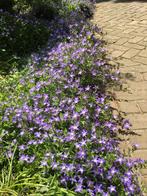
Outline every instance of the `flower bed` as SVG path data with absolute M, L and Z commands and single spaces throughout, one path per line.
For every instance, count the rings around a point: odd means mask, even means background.
M 26 172 L 32 181 L 28 182 L 21 176 L 22 185 L 11 186 L 17 193 L 22 194 L 62 195 L 126 195 L 142 195 L 136 175 L 134 169 L 144 161 L 140 160 L 132 160 L 126 157 L 120 152 L 119 145 L 120 141 L 118 137 L 119 132 L 129 130 L 130 126 L 129 122 L 121 117 L 113 114 L 113 109 L 110 105 L 111 96 L 107 90 L 111 85 L 115 85 L 119 79 L 119 73 L 117 67 L 110 64 L 110 60 L 106 55 L 105 49 L 103 45 L 103 41 L 95 38 L 95 33 L 101 33 L 100 29 L 91 25 L 87 22 L 81 21 L 76 24 L 73 22 L 65 28 L 65 22 L 61 20 L 58 22 L 60 28 L 52 33 L 52 40 L 57 40 L 54 46 L 49 43 L 47 48 L 43 50 L 39 55 L 35 54 L 32 57 L 32 61 L 28 66 L 28 70 L 24 76 L 18 77 L 18 83 L 15 87 L 14 93 L 11 93 L 11 97 L 2 99 L 1 109 L 2 113 L 1 134 L 1 169 L 9 168 L 9 162 L 13 168 L 14 180 L 19 173 Z M 33 188 L 31 188 L 34 182 Z

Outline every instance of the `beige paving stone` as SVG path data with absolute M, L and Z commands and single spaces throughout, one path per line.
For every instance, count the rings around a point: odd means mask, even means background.
M 111 46 L 110 47 L 116 50 L 122 51 L 126 51 L 130 49 L 124 46 L 115 44 L 111 44 Z
M 147 160 L 147 150 L 137 150 L 136 152 L 135 150 L 133 157 L 137 158 L 141 158 L 142 159 Z
M 136 72 L 143 73 L 147 72 L 147 65 L 145 60 L 143 65 L 143 63 L 138 64 L 140 65 L 135 65 L 134 68 Z
M 142 41 L 138 42 L 138 44 L 143 46 L 147 47 L 147 41 Z
M 120 39 L 120 38 L 116 36 L 107 35 L 106 34 L 105 39 L 108 43 L 113 43 L 118 42 L 116 41 Z
M 129 42 L 132 43 L 137 43 L 145 38 L 143 37 L 135 36 L 137 37 L 132 38 L 134 39 L 129 39 Z
M 138 102 L 138 104 L 140 108 L 143 113 L 147 113 L 147 99 L 146 97 L 146 101 L 142 101 Z M 147 141 L 146 140 L 146 142 L 147 142 Z
M 136 144 L 140 145 L 138 147 L 138 149 L 147 149 L 147 129 L 145 130 L 135 130 L 134 133 L 135 134 L 137 135 L 131 135 L 130 137 L 130 141 L 131 145 Z M 147 175 L 147 170 L 146 173 Z
M 132 124 L 132 129 L 135 130 L 142 129 L 146 129 L 147 127 L 147 119 L 146 121 L 147 117 L 147 114 L 146 113 L 144 114 L 128 114 L 127 116 L 130 120 L 130 121 Z
M 145 37 L 145 33 L 144 35 L 143 32 L 139 31 L 137 32 L 136 28 L 135 31 L 131 32 L 132 33 L 128 34 L 134 36 L 134 39 L 136 37 L 141 37 L 143 38 L 138 41 L 136 40 L 138 42 L 135 42 L 135 39 L 134 41 L 135 43 L 140 43 L 141 42 L 142 43 Z M 140 38 L 138 38 L 138 39 L 139 39 Z
M 146 57 L 147 57 L 147 47 L 146 49 L 141 51 L 139 54 L 139 56 Z
M 118 35 L 122 38 L 128 38 L 129 41 L 131 38 L 133 39 L 135 36 L 134 35 L 130 33 L 131 34 L 121 33 Z M 125 26 L 125 23 L 124 24 Z
M 123 68 L 122 66 L 120 67 L 121 77 L 122 79 L 126 79 L 128 84 L 129 84 L 134 81 L 135 82 L 140 82 L 144 80 L 143 74 L 139 72 L 136 72 L 138 71 L 134 68 L 136 67 L 128 67 L 124 66 Z
M 141 50 L 134 49 L 130 49 L 122 55 L 124 58 L 131 58 L 137 55 L 140 51 Z
M 137 44 L 126 42 L 128 43 L 123 44 L 124 47 L 137 49 L 140 50 L 145 49 L 145 46 L 144 46 Z
M 133 61 L 141 63 L 147 65 L 147 57 L 136 56 L 132 58 L 133 60 Z
M 132 28 L 130 29 L 128 28 L 124 30 L 123 33 L 128 33 L 126 34 L 133 32 L 135 30 Z
M 132 60 L 134 59 L 128 59 L 124 58 L 120 60 L 119 59 L 119 63 L 120 63 L 126 66 L 127 67 L 132 67 L 139 64 L 138 62 L 134 61 Z
M 136 102 L 134 101 L 129 102 L 131 101 L 127 102 L 118 102 L 119 108 L 120 110 L 126 113 L 140 113 L 140 111 Z
M 118 45 L 122 45 L 127 42 L 128 42 L 128 38 L 121 38 L 115 43 Z
M 116 97 L 118 100 L 133 101 L 142 100 L 146 99 L 147 95 L 147 91 L 137 91 L 139 90 L 132 92 L 122 92 L 120 91 L 116 92 Z
M 143 91 L 147 90 L 147 81 L 135 82 L 137 81 L 128 81 L 128 86 L 132 89 L 134 90 Z M 146 98 L 147 100 L 147 97 Z
M 114 50 L 111 55 L 112 57 L 116 58 L 121 56 L 124 52 L 125 51 Z

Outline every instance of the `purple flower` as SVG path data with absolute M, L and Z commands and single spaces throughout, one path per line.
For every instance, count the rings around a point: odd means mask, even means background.
M 95 185 L 95 192 L 98 193 L 103 193 L 103 190 L 102 185 Z
M 123 129 L 129 130 L 131 126 L 130 122 L 128 120 L 124 120 L 123 125 Z
M 86 154 L 86 153 L 83 149 L 79 149 L 81 150 L 77 153 L 77 157 L 81 159 L 85 158 Z
M 83 188 L 82 184 L 78 184 L 77 186 L 76 184 L 75 191 L 76 192 L 82 193 L 83 189 Z
M 20 161 L 24 161 L 28 162 L 29 158 L 29 156 L 27 155 L 22 154 L 20 157 Z
M 115 192 L 116 192 L 116 187 L 112 185 L 109 187 L 109 189 L 110 193 Z
M 84 170 L 83 167 L 80 167 L 78 170 L 79 173 L 83 174 Z
M 128 185 L 128 189 L 129 193 L 133 194 L 135 191 L 135 186 L 134 185 L 130 185 L 129 187 Z
M 36 132 L 34 133 L 35 137 L 40 138 L 41 137 L 41 133 L 40 132 Z
M 74 130 L 72 131 L 78 130 L 78 124 L 74 124 L 76 125 L 71 125 L 70 128 L 70 130 Z
M 44 166 L 42 167 L 47 166 L 48 166 L 48 165 L 47 161 L 43 160 L 42 162 L 41 160 L 41 166 Z
M 19 149 L 24 151 L 26 148 L 26 146 L 25 145 L 21 145 L 20 147 L 19 145 Z
M 52 162 L 51 165 L 52 169 L 56 169 L 58 166 L 59 165 L 55 162 Z
M 101 158 L 96 157 L 92 160 L 96 165 L 99 164 L 104 164 L 105 160 Z

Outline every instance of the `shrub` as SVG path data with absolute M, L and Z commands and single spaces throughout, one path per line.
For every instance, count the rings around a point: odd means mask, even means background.
M 23 17 L 19 15 L 9 14 L 11 13 L 1 11 L 0 28 L 0 43 L 1 47 L 0 52 L 1 59 L 0 60 L 0 73 L 8 73 L 13 67 L 17 67 L 20 68 L 19 66 L 25 63 L 27 56 L 31 54 L 33 52 L 37 51 L 44 45 L 45 45 L 48 39 L 50 31 L 47 27 L 40 23 L 33 20 L 29 20 L 28 18 Z

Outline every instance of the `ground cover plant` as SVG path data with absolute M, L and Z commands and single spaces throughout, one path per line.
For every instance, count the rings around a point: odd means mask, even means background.
M 2 78 L 0 85 L 1 92 L 0 97 L 1 104 L 0 105 L 1 111 L 0 118 L 1 122 L 0 131 L 0 152 L 1 150 L 0 165 L 1 170 L 0 179 L 0 193 L 10 195 L 66 195 L 70 196 L 77 195 L 118 195 L 122 196 L 127 195 L 142 195 L 135 169 L 145 163 L 141 160 L 128 158 L 121 153 L 119 147 L 120 140 L 118 136 L 120 132 L 128 132 L 130 127 L 130 123 L 119 115 L 114 115 L 113 109 L 110 105 L 110 101 L 112 97 L 108 90 L 113 85 L 117 83 L 119 79 L 119 74 L 118 67 L 110 64 L 110 60 L 107 56 L 102 40 L 96 38 L 95 34 L 101 34 L 101 30 L 82 19 L 80 14 L 77 18 L 77 12 L 72 13 L 67 18 L 53 21 L 49 26 L 56 24 L 59 28 L 52 30 L 47 46 L 38 53 L 32 54 L 30 62 L 24 70 Z

